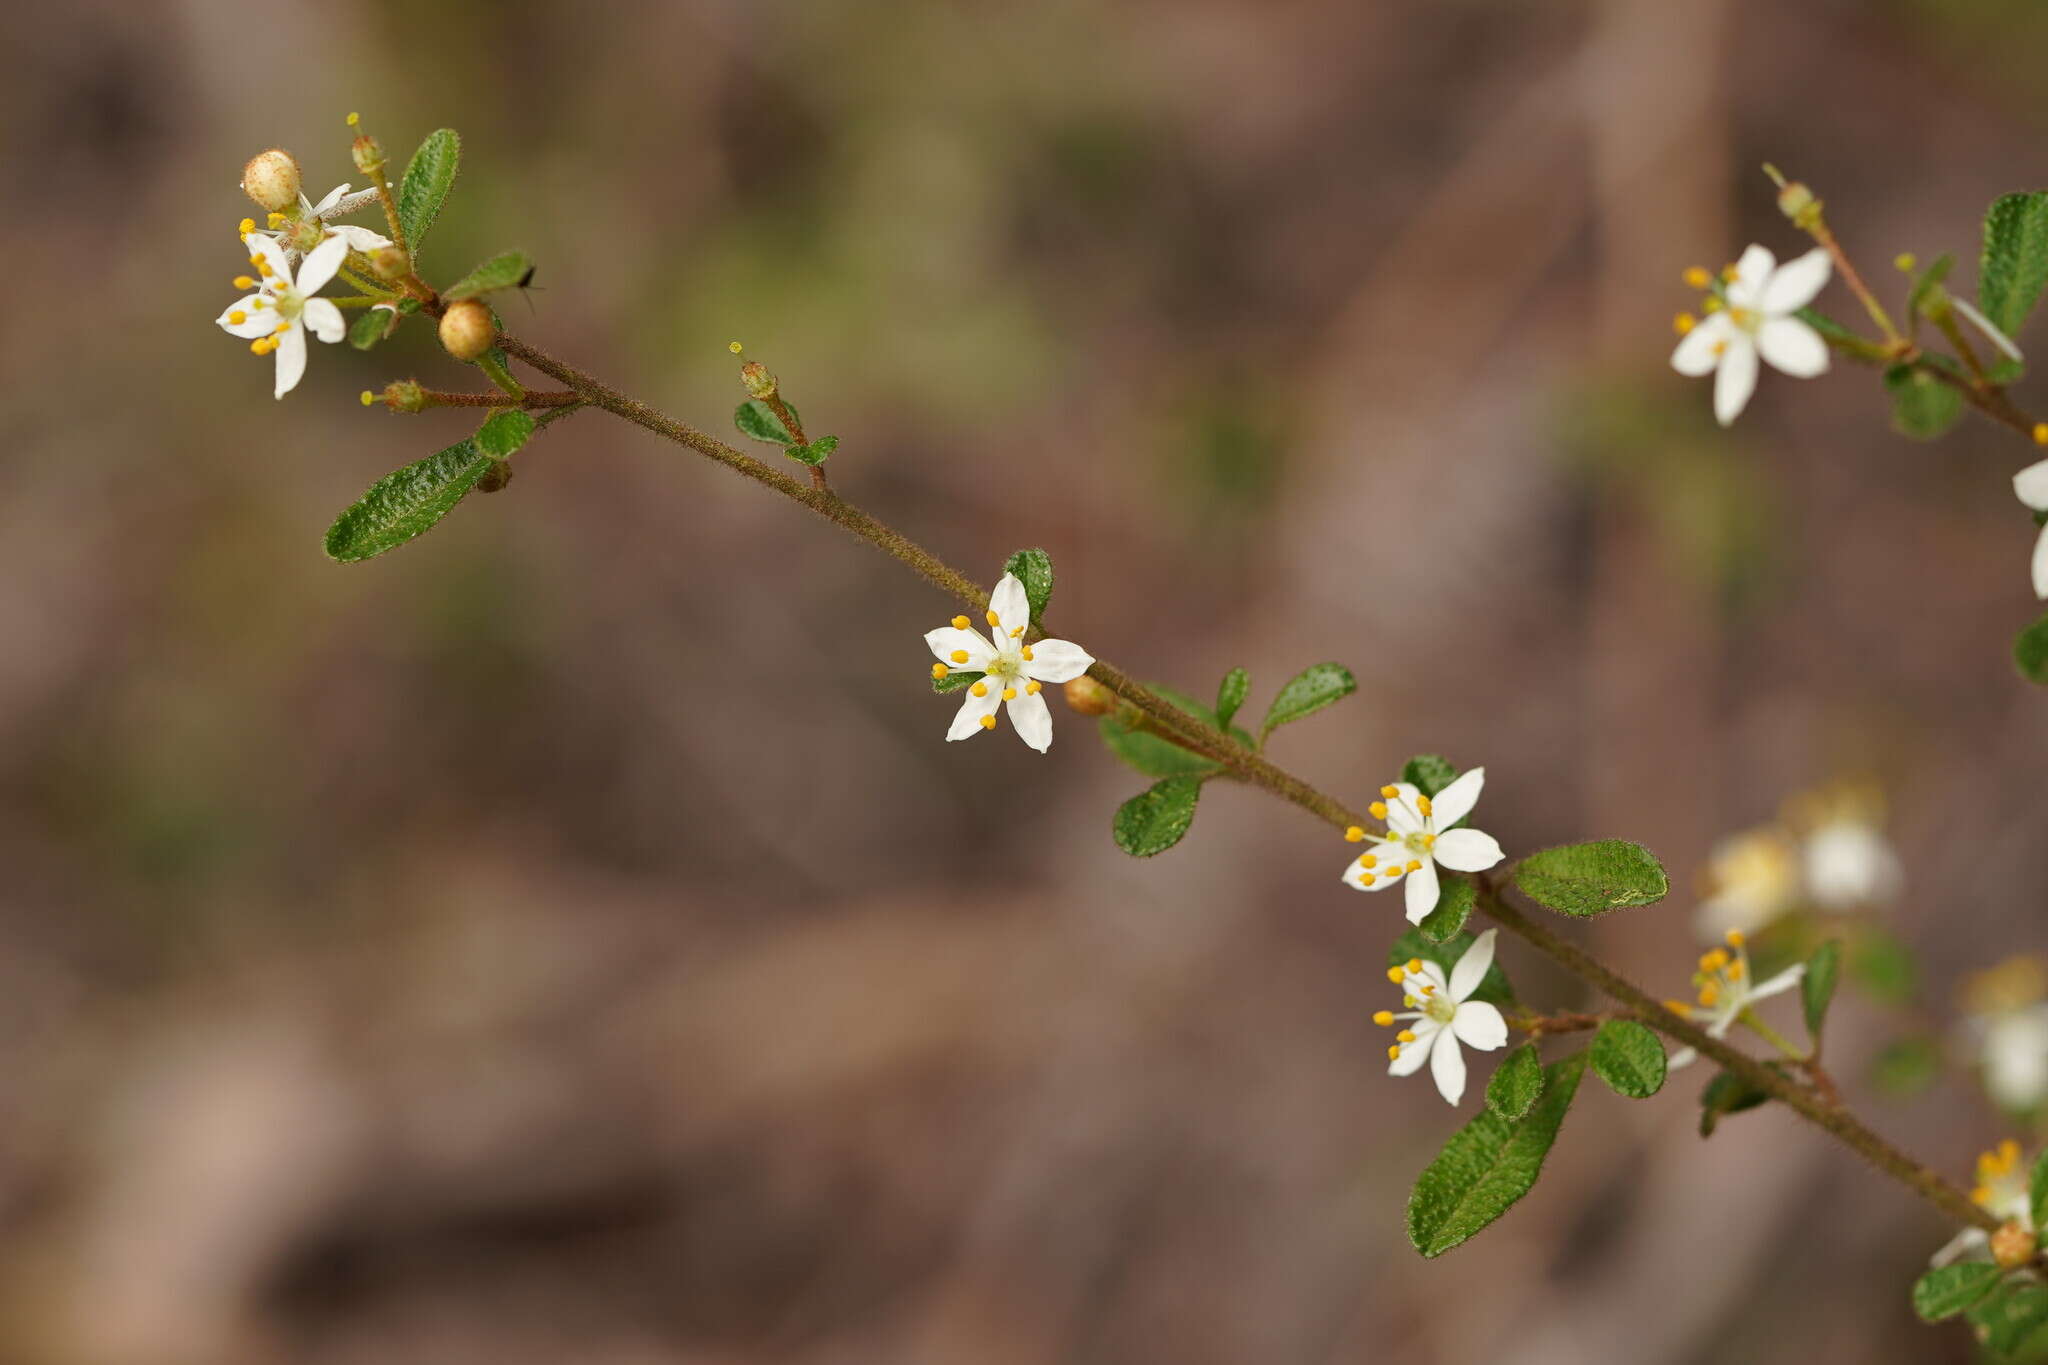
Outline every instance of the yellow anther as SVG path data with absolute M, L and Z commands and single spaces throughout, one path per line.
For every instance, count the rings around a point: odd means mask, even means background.
M 1404 995 L 1403 1000 L 1404 1008 L 1411 1009 L 1417 1008 L 1420 1002 L 1414 995 Z
M 956 615 L 951 621 L 952 627 L 956 629 L 967 629 L 971 624 L 969 618 L 964 615 Z
M 1030 662 L 1034 660 L 1033 650 L 1028 646 L 1024 646 L 1021 651 L 1021 659 L 1026 662 Z
M 1685 312 L 1680 312 L 1673 318 L 1673 328 L 1676 334 L 1680 336 L 1686 335 L 1697 326 L 1697 321 L 1691 313 Z
M 348 126 L 353 127 L 357 126 L 360 121 L 359 113 L 351 111 L 346 117 L 345 121 Z
M 1406 864 L 1405 871 L 1409 873 L 1413 873 L 1419 871 L 1422 865 L 1420 861 L 1416 860 L 1411 860 Z
M 1662 1002 L 1667 1010 L 1682 1017 L 1690 1017 L 1692 1013 L 1692 1006 L 1685 1002 L 1673 999 Z
M 1432 806 L 1431 799 L 1427 796 L 1417 796 L 1417 805 L 1419 812 L 1426 817 L 1432 813 Z
M 1973 1202 L 1981 1206 L 1988 1206 L 1994 1199 L 1994 1193 L 1988 1186 L 1978 1185 L 1971 1191 L 1971 1198 Z
M 287 221 L 285 213 L 273 211 L 267 214 L 267 225 L 272 228 L 277 228 Z
M 1425 848 L 1433 849 L 1437 837 L 1431 833 L 1419 836 L 1422 843 Z
M 1018 694 L 1015 688 L 1004 688 L 1001 698 L 1005 701 L 1014 701 Z
M 238 235 L 245 236 L 253 232 L 256 226 L 253 218 L 246 217 L 238 223 Z
M 735 340 L 729 344 L 728 350 L 735 355 L 743 354 L 743 346 L 739 341 Z
M 228 315 L 228 321 L 234 325 L 240 325 L 246 322 L 247 318 L 246 312 L 239 310 L 233 310 Z
M 1042 682 L 1035 680 L 1031 680 L 1027 682 L 1025 689 L 1027 695 L 1037 696 L 1042 690 L 1043 686 Z
M 1436 988 L 1432 985 L 1425 985 L 1422 989 L 1422 995 L 1425 997 L 1433 997 L 1436 993 Z
M 1399 791 L 1397 787 L 1392 785 L 1385 785 L 1380 790 L 1380 795 L 1384 798 L 1391 800 L 1399 795 Z
M 2043 422 L 2035 425 L 2032 431 L 2032 438 L 2037 445 L 2048 446 L 2048 422 Z
M 1712 1008 L 1717 1004 L 1719 997 L 1719 987 L 1711 982 L 1700 986 L 1697 995 L 1698 1002 L 1702 1007 Z
M 273 336 L 282 336 L 290 330 L 290 323 L 280 322 L 273 332 Z
M 1390 1060 L 1397 1060 L 1401 1052 L 1402 1048 L 1398 1045 L 1390 1045 L 1388 1049 L 1388 1055 Z
M 1368 853 L 1362 856 L 1359 861 L 1361 866 L 1368 868 L 1372 868 L 1378 865 L 1377 855 Z
M 946 664 L 935 662 L 932 666 L 931 675 L 934 680 L 941 680 L 949 675 L 950 670 Z
M 1017 638 L 1021 637 L 1025 628 L 1020 626 L 1009 631 L 1010 638 Z
M 993 713 L 980 717 L 980 724 L 984 729 L 993 730 L 996 725 L 996 718 Z
M 1746 935 L 1740 929 L 1729 929 L 1723 939 L 1729 947 L 1737 949 L 1742 948 L 1746 942 Z
M 1742 959 L 1735 959 L 1729 963 L 1725 969 L 1725 975 L 1732 980 L 1741 980 L 1744 974 L 1744 963 Z
M 1696 290 L 1704 290 L 1712 283 L 1712 274 L 1702 266 L 1694 266 L 1684 270 L 1682 278 L 1686 286 Z
M 1721 311 L 1724 305 L 1721 299 L 1716 296 L 1708 296 L 1702 300 L 1701 306 L 1703 313 L 1712 314 Z
M 1387 976 L 1391 983 L 1400 984 L 1404 979 L 1406 974 L 1401 967 L 1395 966 L 1387 969 Z
M 1387 817 L 1388 808 L 1384 802 L 1375 802 L 1370 804 L 1368 808 L 1369 812 L 1375 819 L 1384 821 Z
M 1375 1013 L 1372 1017 L 1373 1022 L 1380 1026 L 1391 1026 L 1394 1022 L 1394 1014 L 1390 1011 L 1382 1010 Z
M 1700 970 L 1709 972 L 1716 971 L 1727 965 L 1730 960 L 1730 956 L 1725 950 L 1717 948 L 1702 955 L 1699 960 Z
M 1354 825 L 1346 829 L 1344 836 L 1347 842 L 1362 842 L 1366 836 L 1365 830 L 1361 827 Z
M 1903 252 L 1896 256 L 1893 263 L 1896 269 L 1902 272 L 1911 272 L 1917 268 L 1917 258 L 1912 252 Z
M 1731 283 L 1739 281 L 1740 277 L 1736 263 L 1729 263 L 1723 267 L 1720 273 L 1720 277 L 1724 283 Z
M 250 289 L 255 287 L 257 282 L 254 278 L 246 275 L 242 275 L 234 278 L 231 286 L 241 289 Z
M 251 353 L 259 356 L 267 354 L 272 348 L 273 344 L 269 338 L 259 338 L 250 343 Z
M 375 394 L 369 390 L 363 390 L 360 395 L 360 401 L 362 405 L 366 407 L 374 405 L 376 398 Z M 940 664 L 938 667 L 943 668 Z
M 262 311 L 270 305 L 267 299 L 258 297 L 251 302 L 251 309 L 254 311 Z
M 1407 972 L 1412 973 L 1419 973 L 1423 964 L 1421 958 L 1412 958 L 1405 964 Z
M 1398 1041 L 1404 1044 L 1416 1041 L 1416 1036 L 1412 1030 L 1403 1029 L 1395 1035 Z
M 964 664 L 969 660 L 968 652 L 963 649 L 953 651 L 949 656 L 953 663 Z
M 977 681 L 969 688 L 972 695 L 978 698 L 985 698 L 988 694 L 989 690 L 985 681 Z
M 985 618 L 988 625 L 993 628 L 1001 628 L 1001 621 L 999 615 L 994 609 L 988 609 L 985 614 Z
M 1369 887 L 1375 884 L 1376 878 L 1374 874 L 1368 871 L 1361 870 L 1359 877 L 1360 885 L 1364 887 Z

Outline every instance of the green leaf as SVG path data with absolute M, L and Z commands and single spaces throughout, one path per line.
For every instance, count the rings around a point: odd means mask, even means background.
M 1471 933 L 1459 933 L 1440 942 L 1431 941 L 1416 927 L 1409 927 L 1390 945 L 1387 967 L 1396 967 L 1418 958 L 1436 963 L 1448 975 L 1477 939 Z M 1503 1008 L 1516 1003 L 1513 991 L 1496 957 L 1471 997 Z
M 2030 1214 L 2032 1226 L 2038 1229 L 2048 1225 L 2044 1220 L 2048 1215 L 2048 1148 L 2037 1156 L 2031 1171 L 2030 1186 Z
M 477 266 L 466 277 L 441 292 L 443 300 L 452 301 L 473 297 L 496 290 L 517 286 L 532 268 L 532 262 L 523 252 L 511 251 L 490 258 Z
M 1965 1310 L 1967 1318 L 1983 1344 L 1996 1355 L 2008 1357 L 2041 1343 L 2037 1333 L 2048 1321 L 2048 1287 L 2023 1281 L 2006 1281 L 1995 1285 L 1989 1293 Z
M 492 413 L 480 427 L 473 439 L 478 451 L 494 459 L 507 459 L 524 445 L 536 429 L 535 419 L 523 410 L 512 409 Z
M 1152 732 L 1125 726 L 1115 715 L 1103 716 L 1098 727 L 1105 744 L 1121 759 L 1141 774 L 1153 777 L 1212 774 L 1222 770 L 1222 765 L 1197 755 Z M 1151 690 L 1181 710 L 1206 721 L 1214 722 L 1214 715 L 1207 708 L 1170 688 L 1155 683 L 1150 685 Z M 1250 747 L 1252 738 L 1240 730 L 1232 729 L 1231 734 Z
M 1031 548 L 1018 550 L 1010 556 L 1004 565 L 1004 573 L 1017 576 L 1024 588 L 1029 606 L 1029 617 L 1032 625 L 1038 625 L 1048 604 L 1053 587 L 1053 570 L 1049 555 L 1044 549 Z
M 467 438 L 420 461 L 389 474 L 368 489 L 362 497 L 336 519 L 326 534 L 326 554 L 340 562 L 357 562 L 385 552 L 429 530 L 454 507 L 494 462 L 477 450 L 473 441 Z
M 1911 951 L 1903 942 L 1875 923 L 1866 923 L 1851 944 L 1846 964 L 1848 974 L 1868 995 L 1882 1003 L 1896 1005 L 1908 1003 L 1917 991 L 1918 977 L 1917 965 Z
M 1579 1053 L 1544 1068 L 1544 1088 L 1537 1101 L 1520 1120 L 1510 1121 L 1490 1108 L 1484 1109 L 1448 1142 L 1418 1180 L 1407 1208 L 1407 1225 L 1411 1242 L 1423 1256 L 1432 1258 L 1454 1248 L 1499 1218 L 1533 1186 L 1574 1096 L 1586 1059 Z
M 1829 940 L 1818 947 L 1807 960 L 1806 970 L 1800 984 L 1805 1018 L 1809 1034 L 1816 1041 L 1820 1038 L 1824 1021 L 1837 984 L 1841 948 L 1840 941 Z
M 1250 683 L 1248 671 L 1242 667 L 1232 669 L 1223 679 L 1219 687 L 1214 713 L 1219 725 L 1227 727 L 1247 697 Z
M 1808 307 L 1797 310 L 1796 316 L 1810 325 L 1828 342 L 1855 341 L 1860 340 L 1852 330 Z
M 1602 1023 L 1588 1052 L 1594 1070 L 1611 1089 L 1629 1098 L 1645 1098 L 1656 1093 L 1664 1083 L 1667 1067 L 1665 1052 L 1657 1036 L 1644 1025 L 1633 1020 L 1617 1019 Z
M 1704 1087 L 1700 1099 L 1702 1109 L 1699 1132 L 1703 1138 L 1711 1136 L 1722 1117 L 1757 1107 L 1767 1102 L 1771 1097 L 1769 1093 L 1731 1072 L 1721 1071 Z
M 1985 219 L 1978 289 L 1979 308 L 2007 337 L 2016 337 L 2048 280 L 2048 192 L 2024 192 L 2004 195 L 1992 203 Z
M 1952 254 L 1944 252 L 1932 261 L 1915 278 L 1910 288 L 1906 312 L 1910 315 L 1920 313 L 1929 295 L 1944 282 L 1956 262 Z
M 735 425 L 742 434 L 754 439 L 787 447 L 794 444 L 794 437 L 764 400 L 750 398 L 739 405 L 735 413 Z M 801 424 L 801 419 L 793 405 L 786 404 L 794 420 Z
M 1464 927 L 1476 903 L 1477 886 L 1470 877 L 1455 873 L 1441 873 L 1439 898 L 1436 907 L 1416 926 L 1423 937 L 1434 943 L 1440 943 L 1458 934 Z
M 932 682 L 932 688 L 935 693 L 945 694 L 959 691 L 968 687 L 985 676 L 983 673 L 960 670 L 952 670 L 943 677 L 935 677 Z
M 1961 392 L 1913 366 L 1897 365 L 1886 370 L 1882 381 L 1893 399 L 1892 425 L 1899 434 L 1915 440 L 1934 440 L 1944 435 L 1962 418 L 1964 406 Z
M 1268 734 L 1278 726 L 1304 718 L 1354 692 L 1358 685 L 1349 670 L 1336 663 L 1323 663 L 1310 667 L 1297 675 L 1284 686 L 1269 708 L 1262 727 L 1262 735 Z
M 1113 836 L 1119 848 L 1134 857 L 1151 857 L 1177 844 L 1190 827 L 1201 791 L 1201 779 L 1194 777 L 1176 777 L 1163 780 L 1124 803 L 1114 815 Z
M 1524 1117 L 1543 1091 L 1545 1077 L 1536 1046 L 1532 1041 L 1511 1050 L 1494 1072 L 1488 1083 L 1486 1094 L 1487 1106 L 1510 1124 Z
M 2014 642 L 2013 651 L 2014 662 L 2022 677 L 2036 684 L 2048 685 L 2048 615 L 2044 615 L 2019 633 Z
M 369 307 L 350 326 L 348 337 L 350 344 L 358 350 L 367 350 L 386 339 L 397 323 L 400 315 L 388 309 Z
M 1937 1322 L 1959 1314 L 1989 1293 L 2004 1275 L 1999 1267 L 1992 1262 L 1960 1262 L 1931 1270 L 1921 1276 L 1911 1289 L 1914 1311 L 1924 1321 Z
M 454 130 L 443 128 L 429 134 L 415 153 L 405 172 L 398 190 L 398 214 L 408 248 L 416 260 L 425 236 L 436 220 L 455 181 L 460 160 L 460 137 Z
M 785 448 L 785 455 L 811 466 L 821 465 L 824 461 L 837 447 L 840 439 L 829 434 L 806 445 L 790 445 Z
M 1432 754 L 1414 756 L 1403 765 L 1401 780 L 1417 787 L 1421 794 L 1433 798 L 1459 776 L 1459 769 L 1440 756 Z
M 1600 915 L 1616 909 L 1651 904 L 1663 899 L 1669 892 L 1668 876 L 1655 857 L 1640 845 L 1620 840 L 1600 840 L 1537 851 L 1515 866 L 1513 875 L 1516 886 L 1533 900 L 1560 913 L 1581 917 Z

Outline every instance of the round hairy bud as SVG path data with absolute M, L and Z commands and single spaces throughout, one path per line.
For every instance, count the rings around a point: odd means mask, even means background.
M 1071 710 L 1086 715 L 1100 716 L 1110 714 L 1118 703 L 1115 694 L 1102 684 L 1084 674 L 1069 681 L 1063 687 L 1065 699 Z
M 387 408 L 394 412 L 418 413 L 427 407 L 424 388 L 414 380 L 399 380 L 388 384 L 383 392 L 382 401 Z
M 351 152 L 354 163 L 361 173 L 375 175 L 385 164 L 385 152 L 379 140 L 367 134 L 360 134 L 353 140 Z
M 373 270 L 381 280 L 393 282 L 403 279 L 409 266 L 406 253 L 394 245 L 388 245 L 376 249 L 370 253 L 369 260 Z
M 760 362 L 748 361 L 741 367 L 741 378 L 747 390 L 752 397 L 764 399 L 776 394 L 778 385 L 776 378 Z
M 299 167 L 290 154 L 281 149 L 272 148 L 259 153 L 245 164 L 241 185 L 250 199 L 266 210 L 279 211 L 297 206 L 301 187 Z
M 1994 1260 L 2000 1268 L 2008 1270 L 2015 1269 L 2030 1262 L 2038 1250 L 2038 1241 L 2035 1234 L 2017 1220 L 2008 1220 L 1991 1235 L 1990 1248 Z
M 474 361 L 491 348 L 498 335 L 489 308 L 479 300 L 465 299 L 450 305 L 439 323 L 439 337 L 447 352 L 462 361 Z

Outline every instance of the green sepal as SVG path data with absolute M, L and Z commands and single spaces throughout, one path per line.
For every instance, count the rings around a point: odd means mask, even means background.
M 1589 1059 L 1594 1070 L 1609 1087 L 1625 1097 L 1640 1099 L 1649 1097 L 1661 1089 L 1667 1075 L 1667 1060 L 1661 1041 L 1649 1028 L 1634 1020 L 1615 1019 L 1604 1022 L 1597 1032 L 1589 1050 Z
M 443 300 L 452 302 L 519 285 L 534 266 L 524 252 L 509 251 L 487 259 L 459 281 L 441 292 Z
M 1030 623 L 1035 626 L 1039 624 L 1049 602 L 1054 582 L 1053 567 L 1048 553 L 1039 547 L 1016 550 L 1005 562 L 1003 573 L 1016 576 L 1024 588 L 1028 602 Z
M 473 439 L 467 438 L 433 455 L 391 473 L 370 487 L 359 500 L 339 515 L 326 533 L 325 552 L 338 562 L 358 562 L 390 550 L 426 532 L 445 516 L 495 463 L 476 449 Z
M 1646 905 L 1662 900 L 1670 891 L 1668 877 L 1658 860 L 1644 847 L 1627 841 L 1608 839 L 1556 847 L 1535 852 L 1513 868 L 1514 885 L 1534 901 L 1558 912 L 1577 917 L 1597 916 L 1621 908 Z
M 395 329 L 402 315 L 389 309 L 372 306 L 364 310 L 349 327 L 348 338 L 350 345 L 356 349 L 367 351 L 387 338 Z
M 2022 677 L 2035 684 L 2048 685 L 2048 615 L 2044 615 L 2018 633 L 2013 646 L 2013 657 L 2016 668 Z
M 1531 1041 L 1512 1049 L 1495 1070 L 1487 1085 L 1486 1100 L 1488 1107 L 1511 1124 L 1524 1117 L 1543 1092 L 1545 1076 L 1536 1045 Z
M 436 220 L 456 179 L 460 157 L 460 137 L 453 129 L 443 128 L 427 135 L 410 161 L 398 189 L 398 214 L 408 248 L 416 261 L 425 236 Z
M 1499 1218 L 1533 1187 L 1577 1089 L 1585 1063 L 1584 1054 L 1576 1054 L 1544 1068 L 1544 1086 L 1538 1099 L 1520 1119 L 1511 1121 L 1487 1107 L 1454 1135 L 1418 1179 L 1406 1210 L 1410 1241 L 1423 1256 L 1431 1259 L 1457 1246 Z
M 1893 365 L 1884 372 L 1883 382 L 1892 399 L 1892 426 L 1900 435 L 1917 440 L 1934 440 L 1946 434 L 1963 417 L 1964 405 L 1960 391 L 1912 365 Z
M 1177 844 L 1190 827 L 1203 784 L 1199 777 L 1185 776 L 1164 779 L 1119 806 L 1113 821 L 1113 837 L 1119 848 L 1134 857 L 1151 857 Z

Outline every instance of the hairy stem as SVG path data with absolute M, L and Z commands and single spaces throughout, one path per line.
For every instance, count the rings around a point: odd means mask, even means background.
M 1499 924 L 1629 1010 L 1644 1023 L 1693 1048 L 1808 1119 L 1957 1221 L 1993 1231 L 1997 1221 L 1934 1171 L 1895 1148 L 1833 1102 L 1723 1042 L 1665 1008 L 1632 983 L 1508 903 L 1482 873 L 1478 906 Z M 756 458 L 616 390 L 519 339 L 504 334 L 498 342 L 506 352 L 570 388 L 585 401 L 703 455 L 807 507 L 884 552 L 971 610 L 981 612 L 989 598 L 984 588 L 925 549 L 827 489 L 807 485 Z M 1305 809 L 1338 829 L 1367 823 L 1365 818 L 1219 730 L 1175 707 L 1113 665 L 1099 659 L 1087 672 L 1117 695 L 1144 710 L 1155 724 L 1184 738 L 1190 747 L 1225 764 L 1236 777 Z

